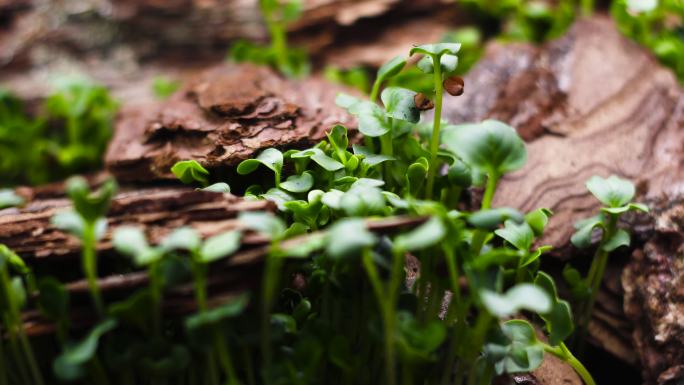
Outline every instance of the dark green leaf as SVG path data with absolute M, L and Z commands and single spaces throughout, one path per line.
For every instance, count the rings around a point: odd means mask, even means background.
M 69 302 L 70 304 L 69 294 L 63 285 L 56 279 L 52 277 L 45 277 L 40 280 L 38 284 L 39 295 L 38 298 L 38 305 L 42 313 L 54 321 L 60 321 L 68 317 L 69 311 Z
M 87 334 L 85 338 L 78 342 L 67 346 L 61 355 L 57 357 L 53 364 L 54 371 L 57 377 L 63 380 L 69 381 L 74 380 L 84 373 L 81 366 L 93 358 L 97 350 L 99 339 L 105 334 L 114 329 L 118 325 L 115 319 L 106 319 L 98 324 Z
M 209 327 L 227 319 L 235 317 L 241 314 L 246 308 L 249 301 L 249 294 L 242 294 L 218 306 L 203 312 L 188 317 L 185 321 L 185 326 L 188 331 L 194 331 L 198 329 Z

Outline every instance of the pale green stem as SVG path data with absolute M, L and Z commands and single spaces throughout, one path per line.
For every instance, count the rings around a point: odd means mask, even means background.
M 95 227 L 95 223 L 86 223 L 83 231 L 82 248 L 82 266 L 88 285 L 91 296 L 95 307 L 99 315 L 104 315 L 104 305 L 98 285 L 97 280 L 97 259 L 96 250 Z
M 560 346 L 556 347 L 549 346 L 548 344 L 543 344 L 544 350 L 549 353 L 553 355 L 566 362 L 573 367 L 573 368 L 582 379 L 586 385 L 596 385 L 595 381 L 589 372 L 583 364 L 578 360 L 574 356 L 566 346 L 561 342 Z
M 374 103 L 377 101 L 378 96 L 381 84 L 381 83 L 378 78 L 374 83 L 371 92 L 370 97 L 370 101 Z
M 434 71 L 435 101 L 435 106 L 433 122 L 433 129 L 430 144 L 430 161 L 427 180 L 426 191 L 426 199 L 432 199 L 434 182 L 437 170 L 437 154 L 440 142 L 440 131 L 442 107 L 443 88 L 441 66 L 439 57 L 433 55 Z

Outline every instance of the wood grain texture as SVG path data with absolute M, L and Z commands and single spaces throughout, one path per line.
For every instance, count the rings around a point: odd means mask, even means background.
M 273 210 L 275 205 L 267 201 L 247 201 L 233 195 L 200 191 L 188 188 L 149 188 L 132 191 L 121 192 L 114 198 L 107 217 L 108 229 L 98 245 L 98 252 L 105 253 L 112 250 L 111 235 L 118 227 L 127 225 L 143 227 L 152 244 L 158 242 L 173 229 L 183 226 L 189 226 L 195 229 L 204 237 L 212 236 L 238 227 L 236 218 L 239 212 Z M 40 264 L 41 260 L 74 259 L 79 255 L 81 244 L 76 238 L 52 226 L 49 220 L 54 214 L 71 209 L 70 200 L 63 198 L 36 199 L 20 209 L 13 208 L 0 210 L 0 244 L 4 244 L 26 259 L 33 265 Z
M 607 176 L 614 174 L 630 179 L 638 185 L 638 200 L 648 200 L 680 192 L 683 186 L 682 147 L 684 140 L 684 92 L 670 71 L 658 65 L 649 53 L 621 36 L 609 20 L 601 18 L 579 21 L 567 36 L 539 48 L 524 45 L 490 46 L 486 57 L 466 78 L 466 94 L 461 97 L 446 99 L 445 115 L 453 123 L 493 118 L 503 120 L 514 126 L 527 141 L 528 163 L 523 169 L 503 178 L 494 200 L 495 206 L 511 206 L 527 212 L 540 206 L 554 210 L 544 242 L 561 248 L 567 245 L 574 221 L 594 215 L 599 202 L 589 194 L 583 183 L 593 175 Z

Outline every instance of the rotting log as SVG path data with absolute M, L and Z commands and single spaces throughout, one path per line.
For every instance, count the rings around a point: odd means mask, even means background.
M 315 77 L 300 81 L 286 80 L 268 68 L 249 65 L 232 65 L 226 64 L 201 73 L 167 101 L 150 105 L 134 105 L 123 109 L 105 160 L 107 168 L 120 180 L 126 182 L 146 182 L 163 179 L 175 179 L 169 170 L 175 162 L 193 158 L 207 168 L 234 166 L 242 160 L 252 157 L 260 150 L 271 147 L 305 147 L 316 143 L 325 137 L 325 132 L 336 124 L 341 124 L 354 128 L 354 119 L 334 104 L 335 96 L 342 89 Z

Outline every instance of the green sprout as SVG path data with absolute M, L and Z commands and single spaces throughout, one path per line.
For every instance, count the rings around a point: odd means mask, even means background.
M 584 281 L 589 291 L 588 297 L 582 304 L 577 321 L 580 328 L 580 336 L 584 336 L 587 331 L 595 303 L 605 271 L 610 253 L 623 246 L 629 246 L 631 242 L 629 233 L 618 226 L 620 216 L 630 211 L 648 212 L 648 207 L 643 204 L 631 202 L 635 194 L 635 186 L 629 181 L 613 175 L 606 179 L 596 176 L 589 179 L 586 184 L 587 189 L 603 204 L 599 214 L 591 218 L 579 221 L 575 225 L 576 230 L 571 239 L 572 243 L 579 248 L 586 248 L 592 246 L 592 239 L 596 229 L 600 232 L 601 236 L 588 273 Z
M 286 34 L 288 25 L 300 17 L 302 10 L 302 2 L 298 0 L 259 0 L 260 9 L 270 35 L 270 47 L 259 46 L 243 40 L 235 43 L 230 48 L 229 57 L 237 62 L 249 61 L 254 63 L 271 65 L 287 76 L 294 77 L 300 77 L 306 75 L 309 71 L 308 58 L 305 51 L 288 47 Z
M 104 314 L 104 307 L 97 281 L 97 264 L 96 245 L 98 240 L 102 238 L 107 228 L 107 221 L 105 217 L 117 188 L 115 181 L 111 179 L 105 182 L 97 192 L 91 192 L 86 180 L 81 177 L 72 177 L 67 183 L 66 191 L 74 207 L 70 210 L 58 213 L 52 217 L 51 222 L 55 227 L 68 232 L 80 239 L 82 244 L 82 267 L 87 279 L 93 303 L 100 316 Z

